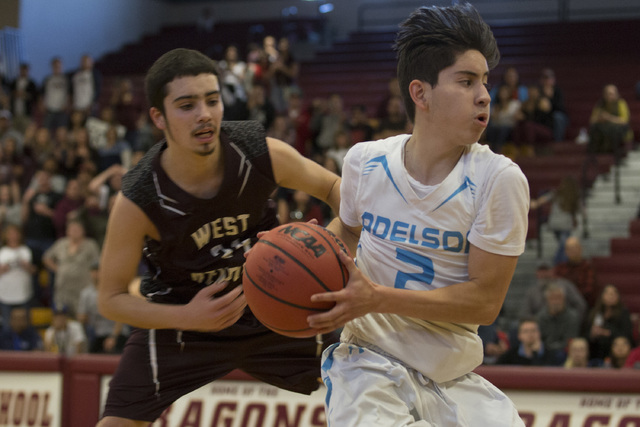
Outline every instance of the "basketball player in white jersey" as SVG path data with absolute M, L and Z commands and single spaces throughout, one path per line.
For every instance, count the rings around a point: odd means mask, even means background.
M 340 343 L 326 349 L 323 358 L 323 379 L 327 387 L 327 418 L 329 427 L 452 426 L 524 426 L 511 400 L 493 385 L 471 371 L 482 363 L 483 349 L 476 330 L 479 324 L 491 324 L 499 313 L 520 254 L 524 251 L 530 193 L 525 176 L 513 162 L 477 142 L 488 123 L 490 99 L 487 86 L 488 73 L 499 61 L 498 47 L 488 26 L 472 6 L 466 4 L 447 7 L 421 7 L 401 26 L 396 42 L 399 60 L 398 77 L 407 111 L 414 124 L 413 133 L 355 145 L 345 158 L 341 191 L 340 218 L 330 225 L 356 251 L 356 264 L 346 256 L 342 257 L 350 272 L 348 287 L 338 292 L 313 295 L 314 301 L 336 301 L 336 306 L 329 312 L 308 317 L 310 325 L 323 333 L 344 326 Z

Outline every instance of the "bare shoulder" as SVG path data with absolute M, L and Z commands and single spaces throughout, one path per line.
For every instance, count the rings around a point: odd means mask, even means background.
M 109 223 L 109 227 L 113 232 L 118 233 L 126 234 L 131 237 L 140 237 L 149 236 L 159 241 L 159 233 L 151 221 L 141 208 L 128 198 L 121 193 L 116 196 L 116 199 L 110 214 Z

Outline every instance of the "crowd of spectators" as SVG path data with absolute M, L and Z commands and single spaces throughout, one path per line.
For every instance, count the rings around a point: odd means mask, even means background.
M 509 66 L 504 71 L 498 84 L 493 87 L 490 92 L 492 99 L 491 116 L 485 136 L 486 142 L 495 151 L 512 158 L 523 156 L 529 157 L 548 152 L 550 143 L 567 140 L 570 118 L 566 109 L 564 92 L 558 84 L 554 70 L 548 67 L 541 70 L 537 80 L 527 85 L 521 83 L 517 67 Z M 630 148 L 633 140 L 633 134 L 630 124 L 630 112 L 626 100 L 621 97 L 617 85 L 607 83 L 602 89 L 602 95 L 598 101 L 594 103 L 589 121 L 577 142 L 588 144 L 588 152 L 595 154 L 612 154 L 621 155 Z
M 29 64 L 23 64 L 15 81 L 4 81 L 0 95 L 0 229 L 3 235 L 0 250 L 0 306 L 2 310 L 0 349 L 53 351 L 68 355 L 84 352 L 120 352 L 128 333 L 128 326 L 112 322 L 99 315 L 96 305 L 100 251 L 113 198 L 120 188 L 122 177 L 162 135 L 149 121 L 145 103 L 131 78 L 117 78 L 107 88 L 90 55 L 84 55 L 77 69 L 65 73 L 61 58 L 51 58 L 51 72 L 39 86 L 29 75 Z M 626 365 L 640 368 L 638 335 L 614 285 L 599 286 L 592 264 L 582 256 L 580 242 L 570 234 L 580 207 L 570 182 L 533 203 L 538 205 L 549 203 L 560 213 L 557 232 L 559 247 L 552 264 L 540 265 L 522 305 L 522 321 L 507 329 L 499 321 L 478 331 L 485 344 L 485 363 L 534 365 L 622 367 Z M 411 132 L 396 78 L 389 78 L 388 90 L 377 105 L 355 105 L 346 110 L 342 96 L 336 92 L 324 98 L 308 99 L 297 83 L 300 67 L 286 38 L 264 37 L 263 43 L 245 46 L 246 56 L 241 58 L 241 47 L 228 45 L 218 63 L 226 120 L 258 120 L 269 135 L 287 142 L 303 154 L 339 174 L 345 154 L 354 143 Z M 510 66 L 492 92 L 492 115 L 484 142 L 507 155 L 536 155 L 546 143 L 565 139 L 569 119 L 552 69 L 542 69 L 537 85 L 522 86 L 516 69 Z M 591 133 L 595 150 L 602 151 L 626 136 L 613 116 L 625 116 L 625 107 L 609 86 L 594 111 Z M 322 226 L 332 219 L 330 208 L 305 194 L 280 188 L 274 195 L 281 222 L 317 220 Z M 51 307 L 51 324 L 37 332 L 29 323 L 31 307 Z M 208 33 L 215 22 L 212 16 L 198 30 Z
M 523 299 L 517 324 L 501 324 L 500 319 L 490 326 L 481 328 L 480 335 L 484 343 L 486 364 L 580 367 L 633 368 L 640 369 L 640 324 L 627 309 L 616 286 L 610 283 L 599 283 L 593 262 L 583 255 L 581 241 L 573 236 L 566 240 L 567 259 L 552 265 L 544 261 L 538 265 L 535 276 L 531 281 Z
M 0 349 L 26 350 L 41 349 L 70 355 L 82 352 L 119 352 L 128 333 L 127 325 L 115 324 L 100 316 L 96 308 L 97 265 L 113 198 L 120 189 L 121 178 L 162 135 L 148 120 L 146 101 L 133 79 L 128 77 L 104 79 L 90 55 L 83 55 L 77 68 L 66 72 L 62 58 L 52 57 L 50 72 L 39 85 L 30 75 L 29 63 L 21 64 L 17 77 L 9 82 L 3 75 L 0 91 L 0 230 L 2 237 L 0 248 Z M 380 103 L 384 106 L 380 116 L 369 115 L 366 106 L 359 105 L 346 112 L 340 94 L 308 100 L 297 84 L 299 64 L 290 49 L 289 40 L 266 35 L 261 43 L 240 47 L 228 45 L 218 63 L 226 120 L 256 120 L 262 123 L 268 135 L 288 142 L 300 152 L 339 173 L 347 150 L 355 143 L 380 136 L 389 136 L 410 129 L 396 89 Z M 333 215 L 327 206 L 305 194 L 279 189 L 274 195 L 282 222 L 317 219 L 320 224 L 327 224 Z M 48 307 L 52 316 L 48 325 L 36 331 L 31 323 L 30 309 Z M 210 15 L 198 28 L 203 33 L 212 32 Z M 240 56 L 241 48 L 246 50 L 246 58 Z M 398 86 L 394 78 L 389 87 Z

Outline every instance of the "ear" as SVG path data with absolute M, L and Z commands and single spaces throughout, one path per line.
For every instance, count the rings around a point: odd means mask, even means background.
M 149 109 L 149 114 L 153 122 L 158 129 L 162 130 L 166 130 L 166 123 L 165 118 L 163 114 L 158 108 L 154 107 L 153 107 Z
M 430 100 L 432 88 L 430 84 L 426 82 L 415 79 L 409 85 L 409 93 L 416 107 L 416 110 L 429 111 Z

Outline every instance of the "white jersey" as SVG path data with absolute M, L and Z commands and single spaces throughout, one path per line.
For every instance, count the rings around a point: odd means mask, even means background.
M 529 203 L 528 182 L 518 166 L 506 157 L 491 152 L 489 148 L 477 143 L 467 146 L 456 166 L 446 178 L 423 197 L 416 195 L 404 165 L 404 147 L 411 135 L 400 135 L 383 140 L 356 144 L 346 156 L 343 171 L 340 215 L 345 224 L 354 227 L 363 226 L 356 256 L 358 267 L 376 283 L 389 287 L 426 291 L 468 281 L 468 255 L 470 244 L 490 253 L 517 257 L 524 251 Z M 391 314 L 371 313 L 347 323 L 342 340 L 373 345 L 437 382 L 449 381 L 469 372 L 479 365 L 483 358 L 482 342 L 477 334 L 477 325 L 434 322 Z

